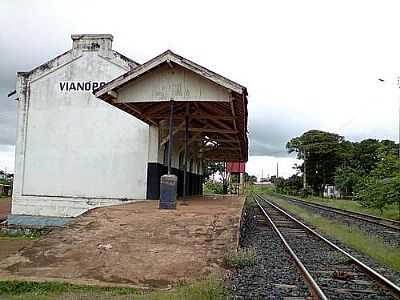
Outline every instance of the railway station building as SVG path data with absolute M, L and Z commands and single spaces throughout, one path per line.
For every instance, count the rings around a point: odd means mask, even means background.
M 113 36 L 108 34 L 72 34 L 72 49 L 28 72 L 18 72 L 16 90 L 8 95 L 17 99 L 17 136 L 15 158 L 15 173 L 12 206 L 12 215 L 75 217 L 92 208 L 118 204 L 144 199 L 155 200 L 160 198 L 160 177 L 168 172 L 168 160 L 170 172 L 178 177 L 178 196 L 202 194 L 203 166 L 207 160 L 245 162 L 248 154 L 247 123 L 247 88 L 168 50 L 142 65 L 112 49 Z M 171 144 L 171 160 L 168 159 L 168 149 Z

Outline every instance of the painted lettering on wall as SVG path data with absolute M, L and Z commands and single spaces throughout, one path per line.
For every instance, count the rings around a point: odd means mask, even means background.
M 106 83 L 107 82 L 89 81 L 62 81 L 64 82 L 59 82 L 59 87 L 61 91 L 92 91 L 98 88 L 99 88 L 103 87 Z

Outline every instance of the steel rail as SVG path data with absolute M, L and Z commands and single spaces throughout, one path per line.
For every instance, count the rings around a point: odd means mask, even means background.
M 341 253 L 353 261 L 353 263 L 361 269 L 366 273 L 373 279 L 374 279 L 389 290 L 393 295 L 400 298 L 400 287 L 395 284 L 385 277 L 366 265 L 362 262 L 353 256 L 330 241 L 311 228 L 295 218 L 279 207 L 263 197 L 259 195 L 256 195 L 261 199 L 274 208 L 306 230 Z
M 300 199 L 289 197 L 285 195 L 275 194 L 278 197 L 289 200 L 295 202 L 299 202 L 307 206 L 312 207 L 319 208 L 319 209 L 331 212 L 335 212 L 335 213 L 365 221 L 370 223 L 387 227 L 395 230 L 400 231 L 400 221 L 377 217 L 372 215 L 355 212 L 343 209 L 331 207 L 315 203 L 311 203 Z M 392 223 L 392 224 L 388 224 L 380 222 L 378 221 L 382 221 Z M 395 224 L 397 225 L 391 225 Z
M 255 197 L 254 199 L 258 206 L 280 239 L 295 262 L 298 269 L 302 274 L 305 280 L 305 282 L 309 288 L 313 298 L 323 300 L 328 300 L 327 296 L 323 293 L 321 289 L 311 275 L 297 256 L 288 243 L 268 214 L 260 204 Z

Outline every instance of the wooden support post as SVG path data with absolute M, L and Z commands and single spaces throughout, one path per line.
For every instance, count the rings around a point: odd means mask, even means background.
M 188 150 L 188 146 L 189 132 L 188 127 L 189 129 L 189 103 L 186 104 L 185 124 L 185 139 L 184 144 L 185 142 L 184 155 L 184 173 L 183 192 L 183 199 L 184 203 L 186 201 L 187 187 L 187 166 Z
M 170 108 L 169 127 L 169 135 L 168 154 L 168 175 L 171 175 L 171 164 L 172 160 L 173 142 L 173 123 L 174 105 L 174 101 L 172 100 L 170 100 Z

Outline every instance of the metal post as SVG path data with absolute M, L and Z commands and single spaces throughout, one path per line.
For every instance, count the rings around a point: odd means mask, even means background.
M 183 192 L 183 199 L 184 203 L 186 201 L 187 187 L 187 167 L 188 149 L 189 129 L 188 131 L 189 123 L 189 104 L 188 102 L 186 106 L 185 123 L 185 139 L 184 144 L 185 142 L 184 153 L 184 173 Z
M 169 134 L 168 153 L 168 175 L 171 175 L 171 163 L 172 159 L 173 141 L 173 123 L 174 105 L 174 101 L 172 100 L 170 100 L 170 109 L 169 128 Z
M 400 93 L 398 90 L 398 94 L 399 108 L 399 117 L 398 115 L 399 119 L 398 122 L 399 122 L 398 127 L 398 131 L 399 131 L 398 133 L 399 137 L 398 135 L 399 140 L 398 141 L 399 143 L 398 148 L 399 146 L 398 153 L 400 159 Z M 397 76 L 397 85 L 400 91 L 400 76 Z
M 306 150 L 304 150 L 304 161 L 303 168 L 304 166 L 303 175 L 303 188 L 305 189 L 307 188 L 306 175 Z

